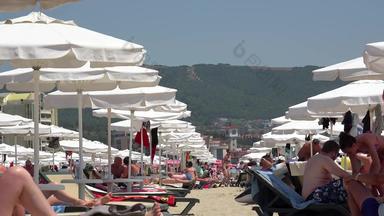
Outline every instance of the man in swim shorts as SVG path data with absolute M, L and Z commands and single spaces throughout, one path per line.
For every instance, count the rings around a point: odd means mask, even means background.
M 332 174 L 341 178 L 351 178 L 351 175 L 344 170 L 337 164 L 333 161 L 337 158 L 339 150 L 339 144 L 332 140 L 329 141 L 325 142 L 319 154 L 315 155 L 309 159 L 306 165 L 304 173 L 303 187 L 302 192 L 303 197 L 308 200 L 313 199 L 320 203 L 343 203 L 347 201 L 347 194 L 343 186 L 343 181 L 340 179 L 336 180 L 332 179 Z

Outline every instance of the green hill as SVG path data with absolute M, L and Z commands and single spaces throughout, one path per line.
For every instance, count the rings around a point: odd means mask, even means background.
M 327 82 L 316 82 L 312 81 L 312 75 L 311 71 L 319 67 L 314 66 L 310 66 L 290 68 L 279 68 L 236 66 L 224 64 L 213 65 L 211 64 L 201 64 L 190 66 L 173 66 L 175 67 L 157 65 L 148 67 L 156 68 L 162 77 L 160 84 L 164 86 L 178 89 L 177 99 L 188 104 L 188 108 L 192 111 L 192 117 L 188 120 L 198 126 L 209 125 L 214 120 L 220 117 L 224 117 L 232 119 L 268 119 L 283 115 L 289 106 L 305 101 L 309 97 L 345 84 L 341 81 Z M 84 113 L 84 119 L 85 137 L 94 139 L 105 140 L 106 132 L 106 123 L 105 119 L 93 118 L 89 110 Z M 60 125 L 70 128 L 77 129 L 77 114 L 76 110 L 61 110 L 59 117 Z

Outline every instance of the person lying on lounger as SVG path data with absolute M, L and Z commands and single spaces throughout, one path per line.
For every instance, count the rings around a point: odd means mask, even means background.
M 184 174 L 170 174 L 170 178 L 168 179 L 162 179 L 163 183 L 189 183 L 196 180 L 197 175 L 195 170 L 193 167 L 193 163 L 190 161 L 188 161 L 186 165 L 187 169 L 186 167 Z

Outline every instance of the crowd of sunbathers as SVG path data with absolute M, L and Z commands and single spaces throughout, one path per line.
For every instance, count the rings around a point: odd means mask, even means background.
M 384 195 L 384 137 L 371 133 L 365 133 L 354 137 L 341 131 L 338 141 L 332 140 L 321 143 L 317 140 L 306 144 L 302 147 L 298 153 L 299 160 L 306 161 L 302 184 L 302 196 L 307 200 L 314 200 L 320 203 L 325 203 L 348 204 L 352 216 L 358 215 L 369 216 L 373 216 L 384 215 L 384 205 L 381 201 Z M 351 170 L 345 170 L 335 161 L 340 155 L 340 150 L 347 155 L 350 159 Z M 272 171 L 272 167 L 276 163 L 268 153 L 260 161 L 261 170 L 267 170 Z M 312 143 L 312 150 L 309 148 Z M 314 155 L 311 155 L 311 150 Z
M 68 206 L 82 206 L 92 208 L 101 206 L 108 203 L 111 199 L 111 194 L 109 193 L 102 197 L 90 200 L 84 200 L 73 197 L 64 191 L 58 190 L 49 190 L 41 191 L 37 184 L 34 183 L 32 177 L 33 172 L 33 167 L 29 160 L 27 160 L 25 167 L 15 166 L 7 168 L 0 164 L 0 192 L 0 201 L 1 205 L 0 210 L 0 215 L 12 215 L 16 216 L 23 215 L 27 212 L 33 215 L 45 216 L 46 215 L 56 215 L 53 207 L 56 205 L 60 205 L 64 204 Z M 159 205 L 155 203 L 154 207 L 149 211 L 144 214 L 147 216 L 158 216 L 162 215 Z M 95 215 L 101 212 L 95 211 Z

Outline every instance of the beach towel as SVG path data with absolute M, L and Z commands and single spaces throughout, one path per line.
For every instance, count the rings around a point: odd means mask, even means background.
M 140 144 L 140 145 L 142 144 L 141 139 L 142 141 L 141 136 L 141 132 L 143 132 L 143 142 L 144 148 L 145 146 L 148 150 L 149 148 L 149 139 L 147 131 L 145 128 L 142 128 L 138 133 L 137 131 L 135 138 L 135 142 L 136 144 Z

